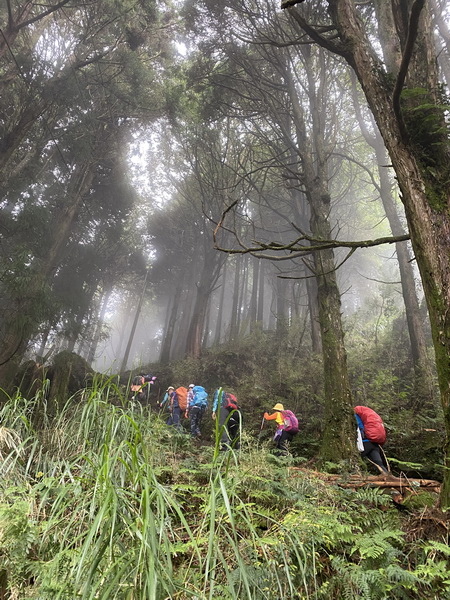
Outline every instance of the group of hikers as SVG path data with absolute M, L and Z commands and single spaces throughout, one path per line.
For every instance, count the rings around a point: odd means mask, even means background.
M 167 408 L 169 412 L 167 424 L 181 430 L 181 416 L 190 420 L 190 433 L 193 438 L 201 438 L 201 425 L 208 403 L 208 394 L 203 386 L 190 384 L 188 388 L 181 386 L 175 389 L 173 385 L 168 387 L 163 399 L 159 404 L 160 408 Z M 214 393 L 212 411 L 213 420 L 218 419 L 218 425 L 221 429 L 221 450 L 225 450 L 230 448 L 239 449 L 240 445 L 240 435 L 242 428 L 242 416 L 236 396 L 220 387 Z
M 169 386 L 160 405 L 161 409 L 167 407 L 169 411 L 168 425 L 181 429 L 181 416 L 190 419 L 190 431 L 193 438 L 201 437 L 200 427 L 208 402 L 208 395 L 204 387 L 190 384 L 188 388 Z M 221 433 L 220 440 L 220 450 L 239 449 L 242 426 L 242 414 L 236 396 L 231 392 L 219 387 L 214 391 L 212 410 L 212 419 L 216 421 Z M 298 420 L 292 411 L 284 409 L 283 404 L 277 403 L 273 408 L 273 414 L 264 413 L 264 420 L 275 420 L 277 426 L 274 438 L 276 449 L 279 454 L 287 455 L 289 451 L 288 444 L 299 430 Z
M 162 400 L 157 405 L 162 409 L 167 410 L 169 414 L 166 423 L 180 431 L 184 431 L 181 422 L 182 418 L 190 419 L 190 433 L 193 438 L 201 438 L 201 424 L 208 405 L 208 394 L 203 386 L 191 384 L 187 387 L 181 386 L 176 388 L 172 385 L 168 387 Z M 239 449 L 242 429 L 242 414 L 236 396 L 230 391 L 226 391 L 222 386 L 214 391 L 212 409 L 212 419 L 216 422 L 220 432 L 220 450 Z M 275 446 L 278 453 L 287 455 L 289 451 L 288 447 L 294 436 L 299 431 L 298 420 L 292 411 L 284 409 L 283 404 L 277 403 L 273 408 L 273 414 L 264 413 L 263 420 L 269 421 L 274 420 L 277 426 L 274 438 Z M 131 385 L 131 392 L 134 398 L 140 400 L 145 398 L 144 390 L 154 384 L 157 378 L 149 375 L 140 375 L 133 378 Z
M 187 387 L 180 386 L 176 388 L 172 385 L 168 387 L 162 400 L 159 404 L 160 409 L 167 409 L 169 413 L 167 424 L 181 431 L 183 430 L 181 423 L 182 417 L 190 420 L 190 433 L 193 438 L 201 438 L 201 424 L 208 405 L 208 394 L 203 386 L 191 384 Z M 357 447 L 362 457 L 366 457 L 371 462 L 382 472 L 390 472 L 382 447 L 386 440 L 386 433 L 382 419 L 374 410 L 365 406 L 355 406 L 354 411 L 357 428 Z M 220 450 L 239 449 L 242 426 L 242 415 L 236 395 L 220 386 L 214 391 L 212 410 L 212 419 L 216 422 L 221 433 L 220 442 Z M 296 415 L 290 410 L 286 410 L 283 404 L 277 402 L 272 409 L 272 413 L 264 412 L 261 430 L 265 421 L 274 421 L 276 425 L 274 440 L 276 453 L 283 455 L 289 454 L 289 445 L 299 430 L 299 424 Z M 149 375 L 143 375 L 133 381 L 131 387 L 132 393 L 139 394 L 145 387 L 154 384 L 157 378 Z

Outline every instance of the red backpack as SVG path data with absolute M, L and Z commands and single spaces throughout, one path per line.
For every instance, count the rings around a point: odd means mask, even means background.
M 231 393 L 225 392 L 224 393 L 224 397 L 223 404 L 224 408 L 228 409 L 229 411 L 234 410 L 239 410 L 238 403 L 236 396 Z
M 381 417 L 373 410 L 368 407 L 362 406 L 355 406 L 354 411 L 361 419 L 363 423 L 365 437 L 370 441 L 381 445 L 385 443 L 386 439 L 386 431 Z

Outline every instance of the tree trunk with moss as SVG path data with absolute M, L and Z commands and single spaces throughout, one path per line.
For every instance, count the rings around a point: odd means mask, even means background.
M 414 380 L 415 396 L 414 406 L 426 404 L 430 409 L 435 405 L 435 387 L 433 373 L 433 366 L 428 356 L 424 323 L 417 295 L 412 259 L 407 242 L 396 242 L 396 250 L 410 343 L 415 376 Z M 352 88 L 353 102 L 361 131 L 366 142 L 374 151 L 376 156 L 379 181 L 378 187 L 382 203 L 393 235 L 397 237 L 403 236 L 405 232 L 392 195 L 392 183 L 387 166 L 388 162 L 384 143 L 376 126 L 373 122 L 375 133 L 370 133 L 366 121 L 363 117 L 354 79 L 352 76 Z M 390 30 L 389 26 L 385 23 L 385 29 Z
M 351 460 L 355 458 L 354 433 L 355 429 L 347 365 L 347 359 L 342 321 L 340 294 L 336 277 L 334 254 L 332 250 L 323 250 L 314 253 L 314 260 L 318 294 L 318 315 L 321 334 L 324 381 L 325 410 L 323 435 L 320 453 L 321 460 L 335 462 L 341 460 Z M 331 232 L 328 220 L 325 216 L 329 208 L 329 195 L 316 194 L 311 203 L 313 210 L 311 229 L 314 236 L 329 240 Z
M 356 456 L 353 415 L 342 320 L 340 293 L 337 281 L 334 253 L 331 249 L 314 252 L 314 267 L 317 285 L 318 315 L 321 337 L 323 363 L 325 408 L 323 437 L 320 453 L 321 460 L 334 462 L 342 460 L 354 461 Z M 304 73 L 308 82 L 308 98 L 312 125 L 310 134 L 308 134 L 302 107 L 291 72 L 286 70 L 286 79 L 293 112 L 293 118 L 297 135 L 297 146 L 301 157 L 302 171 L 302 181 L 311 212 L 310 227 L 313 237 L 318 240 L 331 239 L 330 210 L 331 199 L 328 187 L 328 172 L 327 163 L 329 155 L 325 147 L 325 133 L 323 129 L 324 122 L 320 115 L 326 108 L 326 95 L 327 77 L 322 72 L 321 83 L 317 85 L 314 70 L 315 58 L 307 47 L 302 48 Z M 324 69 L 324 65 L 319 56 L 318 61 Z

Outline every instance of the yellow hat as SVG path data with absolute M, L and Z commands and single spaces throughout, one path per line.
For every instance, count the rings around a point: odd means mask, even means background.
M 284 411 L 284 407 L 283 404 L 279 403 L 275 404 L 275 405 L 272 410 L 279 411 Z

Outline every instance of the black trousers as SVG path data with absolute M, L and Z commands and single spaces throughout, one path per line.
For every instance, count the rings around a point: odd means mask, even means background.
M 284 430 L 282 430 L 281 434 L 276 436 L 275 441 L 276 443 L 277 453 L 283 455 L 288 455 L 289 453 L 288 445 L 293 439 L 295 434 Z
M 206 407 L 194 406 L 189 409 L 189 413 L 191 429 L 191 435 L 194 437 L 200 437 L 201 433 L 200 428 L 204 412 Z
M 221 405 L 219 416 L 219 424 L 223 428 L 221 438 L 221 447 L 224 448 L 231 447 L 234 449 L 239 449 L 240 445 L 241 418 L 241 414 L 239 410 L 230 411 Z
M 174 406 L 171 408 L 171 412 L 167 421 L 167 425 L 173 426 L 178 429 L 181 429 L 180 418 L 181 414 L 181 410 L 179 406 Z
M 382 469 L 383 471 L 388 472 L 387 466 L 384 462 L 380 450 L 380 445 L 373 442 L 367 441 L 363 441 L 364 449 L 360 456 L 366 457 Z

